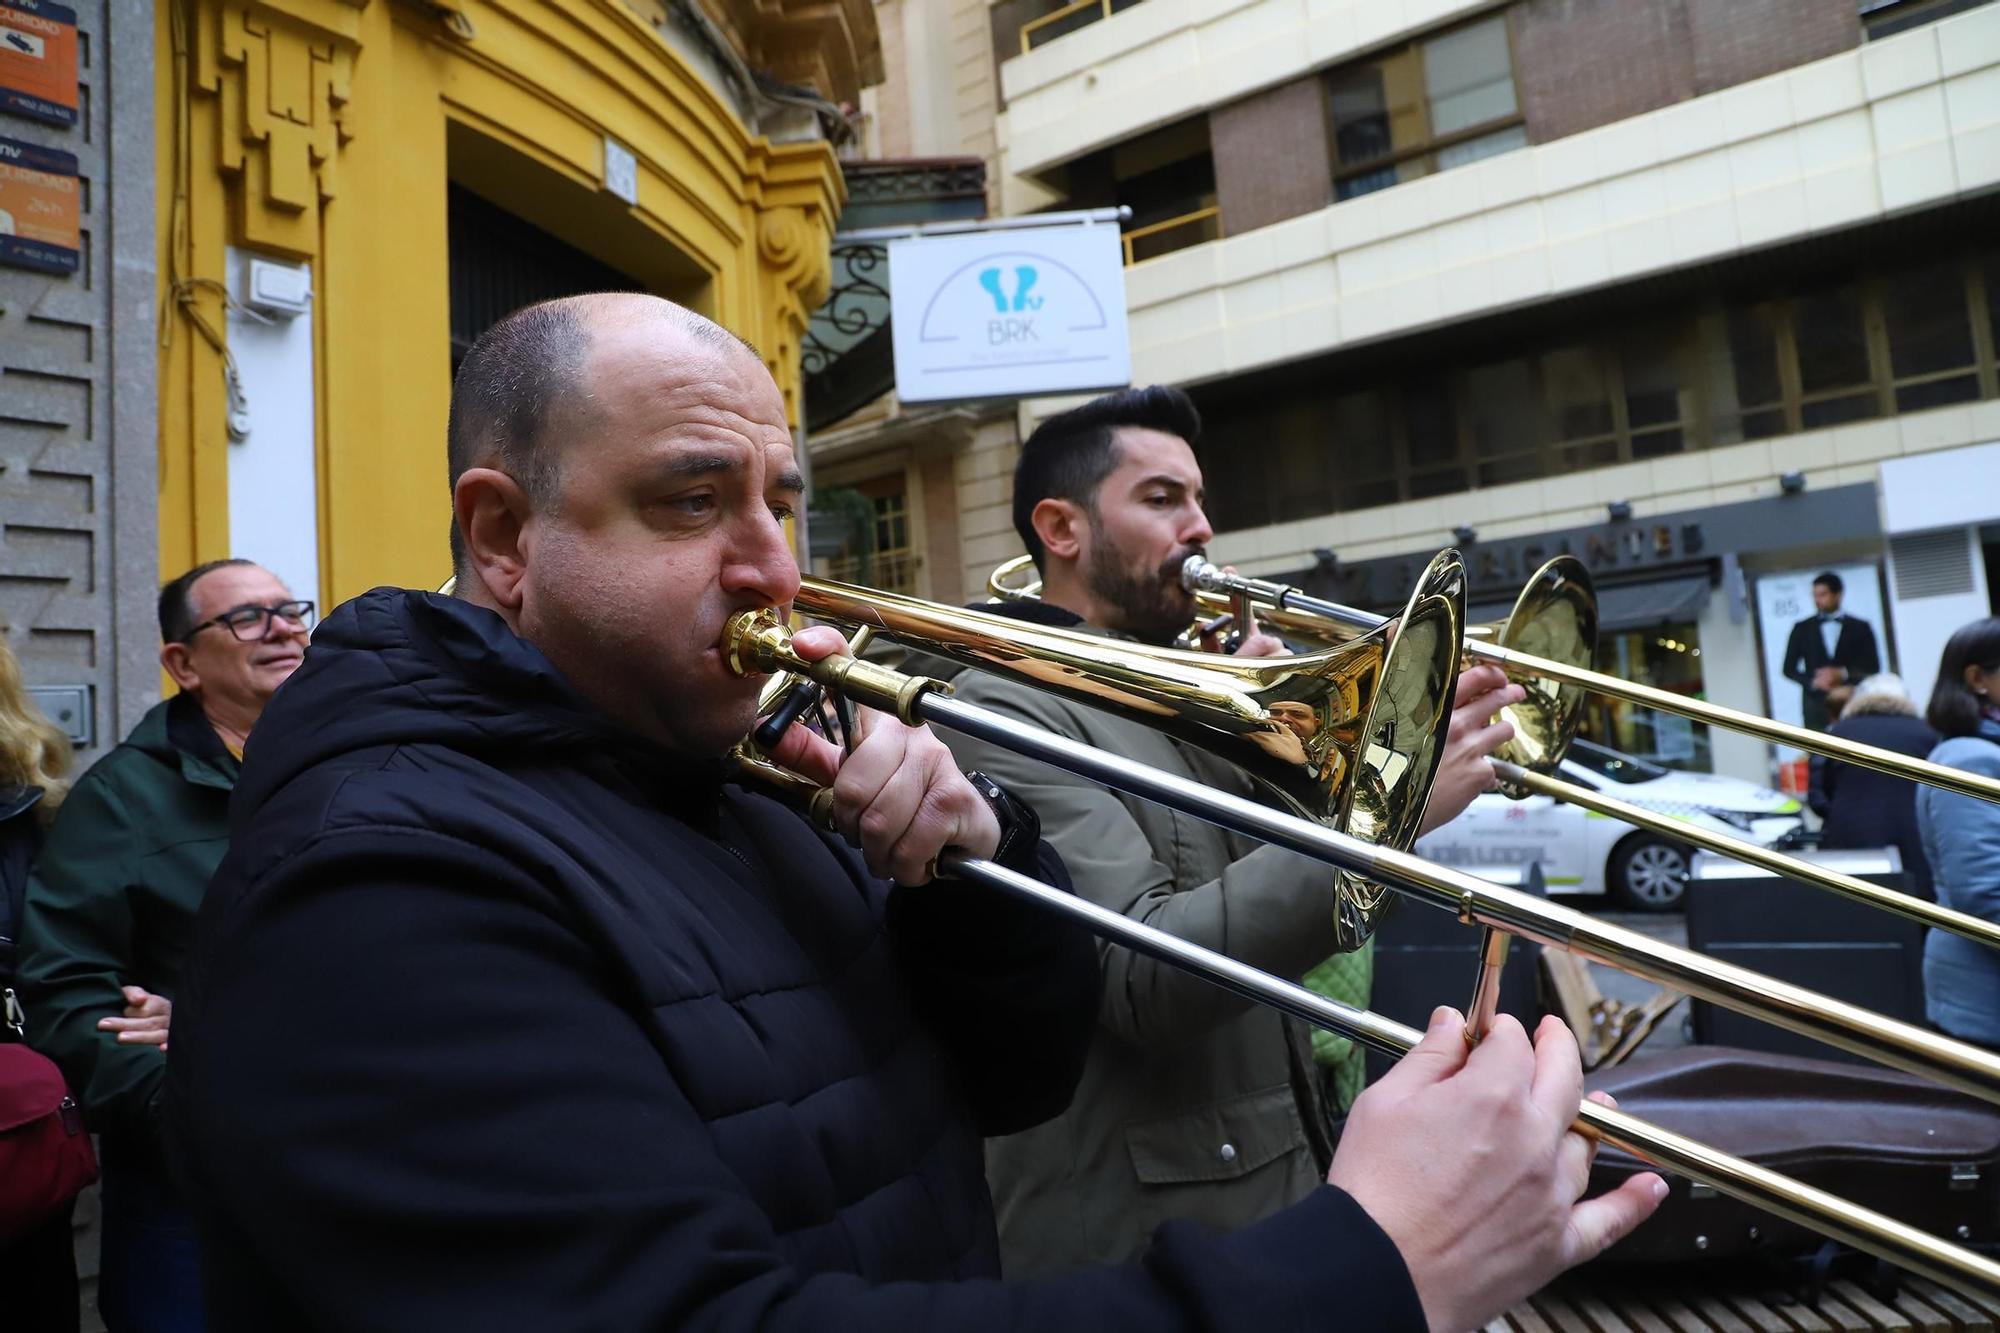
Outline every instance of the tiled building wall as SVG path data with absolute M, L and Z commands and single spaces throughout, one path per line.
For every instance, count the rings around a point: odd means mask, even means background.
M 981 424 L 969 445 L 955 459 L 961 559 L 961 587 L 966 601 L 982 596 L 993 566 L 1020 553 L 1021 547 L 1011 521 L 1012 474 L 1019 452 L 1015 421 L 1010 417 Z
M 159 695 L 153 622 L 157 550 L 153 280 L 152 17 L 141 0 L 99 0 L 78 4 L 80 121 L 68 129 L 0 114 L 0 136 L 74 154 L 79 160 L 83 260 L 79 272 L 65 276 L 0 266 L 0 631 L 31 686 L 86 686 L 97 744 L 81 758 L 89 759 L 115 741 Z

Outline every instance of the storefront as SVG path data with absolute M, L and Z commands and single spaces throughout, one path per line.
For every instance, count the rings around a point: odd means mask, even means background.
M 1762 716 L 1796 716 L 1796 686 L 1766 670 L 1767 644 L 1779 658 L 1792 624 L 1760 612 L 1759 585 L 1789 590 L 1807 572 L 1830 566 L 1868 571 L 1879 587 L 1881 532 L 1873 484 L 1774 496 L 1706 510 L 1610 519 L 1601 524 L 1489 542 L 1476 538 L 1462 543 L 1469 577 L 1468 620 L 1474 624 L 1504 620 L 1520 590 L 1544 562 L 1564 553 L 1580 559 L 1593 575 L 1599 607 L 1598 668 L 1610 675 Z M 1672 768 L 1723 773 L 1762 783 L 1775 781 L 1774 755 L 1762 742 L 1617 700 L 1591 696 L 1582 733 L 1599 742 Z M 1349 564 L 1330 559 L 1285 577 L 1319 595 L 1392 614 L 1434 551 Z

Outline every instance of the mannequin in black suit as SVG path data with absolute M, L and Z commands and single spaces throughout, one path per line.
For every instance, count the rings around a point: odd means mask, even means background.
M 1882 669 L 1873 628 L 1864 620 L 1839 613 L 1844 589 L 1838 574 L 1828 571 L 1815 578 L 1812 591 L 1818 613 L 1794 624 L 1785 650 L 1784 675 L 1802 686 L 1803 726 L 1823 732 L 1852 691 L 1852 684 Z

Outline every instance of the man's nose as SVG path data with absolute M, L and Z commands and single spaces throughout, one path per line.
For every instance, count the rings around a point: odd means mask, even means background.
M 1181 538 L 1183 544 L 1191 546 L 1205 546 L 1212 540 L 1214 533 L 1211 525 L 1204 512 L 1199 507 L 1193 511 L 1192 522 L 1182 531 Z
M 799 588 L 799 570 L 785 526 L 774 516 L 767 515 L 762 519 L 753 519 L 742 526 L 723 563 L 720 584 L 731 599 L 746 605 L 773 606 L 790 603 Z

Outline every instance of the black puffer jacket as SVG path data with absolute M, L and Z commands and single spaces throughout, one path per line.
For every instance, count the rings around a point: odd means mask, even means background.
M 233 808 L 233 846 L 207 897 L 171 1046 L 172 1115 L 206 1243 L 214 1329 L 475 1329 L 1168 1327 L 1203 1309 L 1274 1328 L 1334 1299 L 1338 1250 L 1359 1240 L 1357 1263 L 1400 1270 L 1394 1251 L 1351 1202 L 1331 1189 L 1267 1238 L 1164 1234 L 1153 1270 L 1103 1271 L 1024 1291 L 990 1282 L 998 1267 L 977 1136 L 1032 1124 L 1066 1103 L 1089 1037 L 1098 981 L 1089 939 L 1026 909 L 961 884 L 893 891 L 868 877 L 855 855 L 781 807 L 621 736 L 490 612 L 425 594 L 380 589 L 338 610 L 258 725 Z

